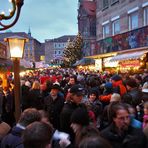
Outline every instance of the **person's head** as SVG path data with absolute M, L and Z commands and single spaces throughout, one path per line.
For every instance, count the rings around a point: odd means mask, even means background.
M 113 93 L 111 97 L 110 102 L 120 102 L 121 101 L 121 97 L 120 94 L 116 93 Z
M 32 88 L 30 89 L 40 89 L 40 85 L 39 81 L 34 81 L 32 85 Z
M 132 105 L 133 104 L 132 97 L 129 93 L 127 93 L 123 95 L 121 100 L 124 104 L 125 103 Z
M 39 110 L 39 112 L 41 116 L 41 121 L 47 123 L 49 123 L 48 113 L 47 112 L 43 110 Z
M 51 86 L 51 91 L 50 92 L 51 96 L 57 96 L 57 95 L 60 90 L 60 86 L 57 84 L 53 84 L 52 88 Z
M 73 85 L 76 84 L 76 80 L 77 82 L 76 77 L 77 76 L 70 76 L 69 80 L 69 84 Z
M 29 109 L 25 109 L 22 113 L 18 122 L 20 124 L 23 126 L 25 126 L 25 127 L 32 123 L 32 122 L 39 121 L 41 120 L 41 116 L 38 110 L 34 108 L 27 108 Z
M 83 139 L 80 143 L 78 147 L 79 148 L 112 148 L 108 141 L 99 136 L 97 137 L 88 137 Z
M 69 92 L 71 100 L 72 101 L 77 104 L 81 103 L 82 99 L 84 95 L 84 89 L 81 85 L 77 84 L 71 87 Z
M 100 136 L 100 132 L 99 131 L 96 127 L 92 125 L 87 125 L 89 126 L 85 126 L 81 128 L 82 129 L 77 132 L 79 132 L 76 137 L 76 141 L 75 141 L 78 146 L 82 140 L 89 137 L 96 137 Z
M 53 136 L 53 130 L 52 126 L 51 126 L 48 124 L 41 122 L 35 122 L 31 124 L 27 126 L 27 127 L 23 133 L 22 137 L 24 146 L 24 148 L 49 148 L 51 147 L 50 143 L 51 145 L 52 134 Z
M 86 108 L 82 107 L 78 107 L 72 114 L 71 117 L 70 122 L 71 120 L 71 128 L 73 129 L 74 133 L 76 133 L 81 130 L 82 127 L 90 125 L 89 124 L 89 116 Z
M 117 82 L 117 81 L 121 81 L 123 79 L 118 75 L 116 74 L 111 77 L 111 81 L 113 84 Z
M 125 82 L 127 90 L 129 91 L 133 89 L 138 87 L 138 85 L 135 79 L 131 78 L 130 78 L 125 81 Z
M 112 116 L 112 121 L 117 129 L 120 131 L 122 131 L 127 130 L 130 124 L 130 120 L 129 111 L 126 105 L 124 104 L 120 104 L 122 103 L 114 105 L 114 107 L 112 109 L 111 118 Z
M 139 85 L 142 81 L 142 77 L 140 75 L 136 75 L 135 78 L 136 81 Z
M 93 102 L 94 100 L 98 99 L 98 92 L 95 90 L 91 90 L 89 94 L 89 100 Z
M 113 91 L 113 87 L 112 83 L 108 82 L 106 82 L 104 86 L 104 93 L 106 93 L 111 94 Z

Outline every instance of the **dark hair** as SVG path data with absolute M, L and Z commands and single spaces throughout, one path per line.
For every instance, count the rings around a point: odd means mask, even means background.
M 44 110 L 38 110 L 41 116 L 41 119 L 43 117 L 48 118 L 48 113 Z
M 85 138 L 80 142 L 79 147 L 80 148 L 111 148 L 111 146 L 107 140 L 103 139 L 104 138 L 97 136 L 99 137 L 89 137 Z
M 129 111 L 127 105 L 123 103 L 117 103 L 119 104 L 115 104 L 112 109 L 111 115 L 111 119 L 113 122 L 113 118 L 116 118 L 117 114 L 118 111 L 121 110 L 126 110 L 129 114 Z
M 138 87 L 138 85 L 135 79 L 131 78 L 130 78 L 126 80 L 125 83 L 127 85 L 131 87 L 132 88 Z
M 132 99 L 132 95 L 128 93 L 127 93 L 123 95 L 121 99 L 122 102 L 125 103 L 132 105 L 133 104 Z
M 23 133 L 22 137 L 23 139 L 24 148 L 44 148 L 49 144 L 50 144 L 53 133 L 53 128 L 48 124 L 41 122 L 35 122 L 33 123 L 28 126 L 27 127 Z
M 27 126 L 33 122 L 38 121 L 42 120 L 41 119 L 41 116 L 37 109 L 33 108 L 27 108 L 29 109 L 25 109 L 21 115 L 21 116 L 18 122 L 22 125 L 26 127 Z
M 89 126 L 84 126 L 81 130 L 81 132 L 80 130 L 76 137 L 76 145 L 79 145 L 80 143 L 84 138 L 90 137 L 94 136 L 92 137 L 96 137 L 100 136 L 100 133 L 98 129 L 92 125 L 87 125 Z
M 77 82 L 77 76 L 75 75 L 71 75 L 70 78 L 72 78 L 76 81 L 74 82 Z

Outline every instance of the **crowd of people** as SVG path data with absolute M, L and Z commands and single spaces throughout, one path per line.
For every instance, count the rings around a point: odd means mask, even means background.
M 139 148 L 148 148 L 148 69 L 144 70 L 143 74 L 112 74 L 108 72 L 102 72 L 78 71 L 74 69 L 43 69 L 45 70 L 31 72 L 24 75 L 21 79 L 21 110 L 22 112 L 19 121 L 15 121 L 15 117 L 14 92 L 13 75 L 9 75 L 8 79 L 9 85 L 3 88 L 2 84 L 4 80 L 0 79 L 0 143 L 2 148 L 132 148 L 130 147 Z

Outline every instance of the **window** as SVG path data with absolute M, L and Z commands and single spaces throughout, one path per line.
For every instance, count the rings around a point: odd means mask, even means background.
M 57 45 L 55 44 L 57 43 L 54 43 L 54 47 L 55 49 Z
M 55 52 L 55 56 L 57 54 L 56 50 Z
M 61 52 L 60 50 L 58 54 L 59 54 L 60 56 Z
M 109 23 L 104 25 L 103 26 L 103 38 L 107 37 L 107 35 L 108 37 L 110 32 L 109 29 Z
M 103 6 L 102 4 L 103 8 L 102 6 L 103 9 L 108 8 L 109 4 L 109 0 L 102 0 L 102 1 Z
M 120 20 L 118 19 L 112 22 L 112 31 L 113 35 L 119 34 L 120 32 Z
M 144 26 L 148 25 L 148 7 L 145 7 L 144 10 Z
M 131 13 L 129 16 L 129 30 L 132 30 L 138 28 L 138 12 L 133 12 L 135 13 Z

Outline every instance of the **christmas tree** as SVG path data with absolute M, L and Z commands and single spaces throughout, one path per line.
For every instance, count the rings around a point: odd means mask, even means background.
M 67 45 L 64 50 L 64 55 L 63 53 L 64 59 L 63 57 L 64 61 L 63 62 L 65 66 L 72 66 L 76 61 L 81 59 L 82 57 L 82 51 L 83 39 L 80 33 L 78 33 L 78 34 L 74 40 L 72 41 L 69 40 L 71 39 L 68 40 Z

